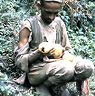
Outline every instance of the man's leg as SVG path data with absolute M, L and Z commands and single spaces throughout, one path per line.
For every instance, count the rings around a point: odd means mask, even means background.
M 94 64 L 89 60 L 85 59 L 82 59 L 78 60 L 75 66 L 75 77 L 74 75 L 75 78 L 73 79 L 78 80 L 84 80 L 90 77 L 94 69 Z
M 50 64 L 48 64 L 44 67 L 47 67 L 47 72 L 46 70 L 47 73 L 45 74 L 48 74 L 48 78 L 45 82 L 44 84 L 49 87 L 50 87 L 50 91 L 52 94 L 52 96 L 71 96 L 66 86 L 66 82 L 67 84 L 72 77 L 73 77 L 74 73 L 74 66 L 71 62 L 65 61 L 60 61 L 58 62 L 54 62 Z
M 41 84 L 43 85 L 40 85 L 36 87 L 36 91 L 39 95 L 40 96 L 51 96 L 51 95 L 48 89 L 45 85 Z
M 46 76 L 47 74 L 48 78 L 45 82 L 45 84 L 49 85 L 47 86 L 52 85 L 57 85 L 61 84 L 61 85 L 70 81 L 74 75 L 74 69 L 75 71 L 73 63 L 69 62 L 70 61 L 65 61 L 61 60 L 61 61 L 50 63 L 49 63 L 45 65 L 46 69 L 45 67 L 46 71 Z
M 76 83 L 77 93 L 78 91 L 79 96 L 83 95 L 82 94 L 82 87 L 84 83 L 85 80 L 90 77 L 94 69 L 94 66 L 92 62 L 86 59 L 84 59 L 80 58 L 80 60 L 79 58 L 75 66 L 75 71 L 74 78 L 70 81 L 75 81 Z
M 65 84 L 63 85 L 58 85 L 49 87 L 49 90 L 52 96 L 71 96 L 71 95 L 68 89 L 67 90 L 67 85 Z
M 30 69 L 30 71 L 28 75 L 29 80 L 32 85 L 36 85 L 35 86 L 40 84 L 40 85 L 44 83 L 45 85 L 45 86 L 49 87 L 50 86 L 54 86 L 52 85 L 56 86 L 60 85 L 59 84 L 63 86 L 65 85 L 63 84 L 67 82 L 73 77 L 74 73 L 74 66 L 71 62 L 67 61 L 65 61 L 62 60 L 60 61 L 55 62 L 44 64 L 44 66 L 40 65 L 42 64 L 38 64 L 34 66 Z
M 49 87 L 50 84 L 50 86 L 53 85 L 63 84 L 67 82 L 73 77 L 74 73 L 74 66 L 71 62 L 67 61 L 60 60 L 60 61 L 49 63 L 43 65 L 41 64 L 37 64 L 31 68 L 30 69 L 29 74 L 28 72 L 28 76 L 29 82 L 33 85 L 38 85 L 43 83 L 47 83 Z

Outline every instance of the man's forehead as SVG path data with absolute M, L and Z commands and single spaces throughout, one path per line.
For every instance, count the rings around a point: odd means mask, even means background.
M 46 1 L 50 1 L 48 2 L 52 1 L 51 2 L 55 1 L 56 2 L 63 3 L 65 1 L 63 0 L 43 0 Z

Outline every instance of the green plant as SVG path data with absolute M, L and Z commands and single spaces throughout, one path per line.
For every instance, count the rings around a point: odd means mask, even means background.
M 14 96 L 15 93 L 17 96 L 39 96 L 39 94 L 34 91 L 22 94 L 20 91 L 19 86 L 14 86 L 19 89 L 16 90 L 12 85 L 9 85 L 7 81 L 10 81 L 9 78 L 15 77 L 19 75 L 23 72 L 18 71 L 20 70 L 14 66 L 13 57 L 14 45 L 17 44 L 19 38 L 18 35 L 20 29 L 19 25 L 21 25 L 21 21 L 23 21 L 23 20 L 31 15 L 34 15 L 36 10 L 33 6 L 33 4 L 34 0 L 0 0 L 0 58 L 5 61 L 6 61 L 5 65 L 5 69 L 3 70 L 4 69 L 0 65 L 0 71 L 2 68 L 2 73 L 3 72 L 8 76 L 4 76 L 7 78 L 0 79 L 0 96 Z M 95 62 L 95 2 L 92 2 L 88 0 L 66 0 L 69 2 L 66 2 L 63 8 L 59 14 L 63 21 L 65 22 L 70 40 L 72 45 L 74 54 L 76 55 L 80 55 L 84 58 L 88 58 Z M 17 95 L 16 93 L 18 92 L 19 95 Z M 6 60 L 4 58 L 6 57 Z M 73 2 L 70 2 L 71 1 Z

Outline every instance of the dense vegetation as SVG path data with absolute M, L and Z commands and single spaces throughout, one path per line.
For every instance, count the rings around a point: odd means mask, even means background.
M 33 3 L 34 0 L 0 0 L 0 69 L 2 73 L 0 73 L 0 96 L 14 96 L 13 93 L 17 92 L 16 88 L 14 88 L 9 84 L 7 87 L 5 82 L 14 78 L 15 78 L 20 75 L 21 71 L 19 69 L 18 70 L 14 64 L 13 55 L 14 47 L 16 46 L 18 39 L 18 34 L 21 21 L 30 16 L 30 15 L 34 15 L 37 11 L 34 6 Z M 84 58 L 87 58 L 91 60 L 95 63 L 95 4 L 94 0 L 66 0 L 64 6 L 59 15 L 62 18 L 66 25 L 69 37 L 70 38 L 73 49 L 74 54 L 76 55 L 80 55 Z M 91 84 L 90 87 L 95 90 L 95 87 L 93 83 L 95 80 L 93 76 L 92 77 L 90 81 L 94 81 L 89 84 Z M 24 96 L 28 96 L 29 95 L 21 94 Z M 34 94 L 38 95 L 36 93 L 32 93 Z M 29 96 L 34 96 L 35 95 L 31 95 Z M 93 96 L 95 95 L 90 95 Z

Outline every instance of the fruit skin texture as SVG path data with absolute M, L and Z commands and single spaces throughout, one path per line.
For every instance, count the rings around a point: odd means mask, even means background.
M 41 51 L 43 53 L 49 53 L 56 59 L 61 57 L 63 53 L 64 49 L 60 44 L 54 44 L 47 42 L 42 42 L 39 46 L 38 48 L 40 52 Z M 52 52 L 52 50 L 53 50 L 53 51 Z
M 54 47 L 55 50 L 54 50 L 53 54 L 52 54 L 55 59 L 59 58 L 63 55 L 64 49 L 60 44 L 55 44 Z

